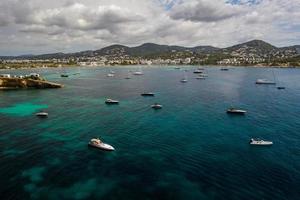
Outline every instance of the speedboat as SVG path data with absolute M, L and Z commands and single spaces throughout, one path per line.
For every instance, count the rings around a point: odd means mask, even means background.
M 104 143 L 98 138 L 93 138 L 93 140 L 92 138 L 88 144 L 89 146 L 97 148 L 108 151 L 113 151 L 115 150 L 114 147 L 108 144 Z
M 48 117 L 48 113 L 46 112 L 39 112 L 35 114 L 37 115 L 35 116 L 42 117 Z
M 157 103 L 153 104 L 151 107 L 154 109 L 162 109 L 163 106 Z
M 68 75 L 66 74 L 61 74 L 61 77 L 68 77 Z
M 246 114 L 247 111 L 239 109 L 231 108 L 230 107 L 227 111 L 228 114 L 238 114 L 242 115 Z
M 119 104 L 119 101 L 111 99 L 108 99 L 104 102 L 107 104 Z
M 156 94 L 152 92 L 147 92 L 149 93 L 142 93 L 141 96 L 154 96 Z
M 273 81 L 272 81 L 265 79 L 257 79 L 256 84 L 265 84 L 274 85 L 277 84 Z
M 182 84 L 183 83 L 186 83 L 187 81 L 187 79 L 183 78 L 185 79 L 181 79 Z
M 260 139 L 253 139 L 253 137 L 250 141 L 250 145 L 254 145 L 267 146 L 273 145 L 273 142 L 271 141 L 267 141 Z
M 114 74 L 110 73 L 106 75 L 108 76 L 106 77 L 114 77 Z
M 204 73 L 202 72 L 204 71 L 197 69 L 192 73 L 198 74 L 196 73 L 200 74 L 198 73 Z

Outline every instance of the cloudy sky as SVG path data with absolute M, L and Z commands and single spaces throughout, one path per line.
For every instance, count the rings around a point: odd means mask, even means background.
M 73 52 L 92 49 L 98 49 L 111 44 L 120 44 L 133 46 L 148 42 L 189 46 L 206 45 L 211 45 L 219 47 L 225 47 L 254 39 L 261 39 L 278 46 L 284 46 L 300 44 L 300 0 L 50 0 L 0 0 L 0 55 L 37 54 L 55 52 Z

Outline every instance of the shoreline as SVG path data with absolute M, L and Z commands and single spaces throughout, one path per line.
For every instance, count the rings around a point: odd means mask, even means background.
M 141 65 L 137 64 L 135 65 L 108 65 L 90 66 L 76 65 L 72 66 L 58 67 L 34 67 L 10 68 L 1 68 L 0 71 L 20 70 L 34 70 L 39 69 L 37 70 L 48 69 L 54 69 L 73 68 L 80 68 L 78 67 L 85 68 L 100 68 L 119 67 L 133 67 L 137 66 L 142 67 L 178 67 L 182 68 L 189 67 L 208 67 L 206 68 L 215 67 L 220 68 L 224 67 L 229 68 L 239 67 L 250 68 L 271 68 L 290 69 L 300 69 L 300 66 L 278 66 L 258 65 Z

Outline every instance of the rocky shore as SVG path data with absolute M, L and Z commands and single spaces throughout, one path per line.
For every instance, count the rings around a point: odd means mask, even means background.
M 57 88 L 61 88 L 64 86 L 61 84 L 50 82 L 43 80 L 36 80 L 28 78 L 14 78 L 16 77 L 10 78 L 4 77 L 0 77 L 0 90 L 4 90 L 21 89 L 38 89 Z

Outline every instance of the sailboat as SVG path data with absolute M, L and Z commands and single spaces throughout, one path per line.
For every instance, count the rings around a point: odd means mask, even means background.
M 124 78 L 127 79 L 131 79 L 130 72 L 128 69 L 128 75 Z
M 273 73 L 274 79 L 279 85 L 279 86 L 275 87 L 279 90 L 282 90 L 286 88 L 284 86 L 280 86 L 279 82 L 278 76 L 276 77 L 273 69 Z M 276 79 L 277 79 L 277 80 L 276 81 Z
M 264 79 L 258 79 L 256 80 L 256 84 L 272 85 L 276 85 L 275 79 L 275 75 L 273 70 L 272 69 L 273 77 L 273 82 L 272 80 Z
M 185 70 L 184 73 L 184 78 L 181 79 L 182 84 L 183 83 L 186 83 L 187 82 L 187 78 Z
M 139 67 L 139 71 L 136 71 L 132 74 L 137 75 L 143 75 L 143 73 L 141 69 L 141 67 Z
M 69 77 L 69 76 L 66 72 L 65 68 L 63 68 L 63 72 L 64 71 L 61 75 L 61 77 Z

